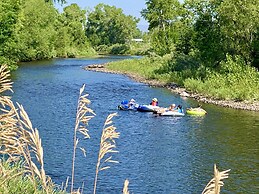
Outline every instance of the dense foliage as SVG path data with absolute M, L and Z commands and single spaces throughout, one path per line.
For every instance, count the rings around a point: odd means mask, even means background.
M 72 57 L 80 55 L 91 55 L 96 52 L 91 47 L 89 42 L 85 34 L 84 28 L 86 20 L 85 11 L 80 9 L 75 3 L 65 8 L 63 13 L 59 13 L 55 8 L 53 3 L 42 0 L 2 0 L 0 4 L 0 64 L 4 64 L 7 63 L 11 68 L 15 68 L 16 63 L 20 61 L 27 61 L 45 59 L 56 57 Z
M 176 58 L 170 55 L 166 55 L 162 57 L 154 56 L 156 57 L 146 57 L 139 59 L 133 59 L 114 62 L 108 64 L 107 69 L 114 70 L 123 73 L 127 73 L 131 75 L 136 75 L 144 78 L 148 80 L 156 79 L 165 84 L 177 83 L 177 84 L 186 88 L 188 92 L 196 93 L 218 100 L 229 100 L 242 101 L 247 100 L 251 102 L 259 100 L 259 74 L 256 68 L 246 65 L 245 61 L 240 57 L 233 58 L 229 55 L 227 55 L 227 60 L 220 63 L 220 70 L 217 71 L 213 69 L 202 66 L 197 67 L 199 64 L 190 60 L 187 60 L 188 56 L 179 56 Z
M 101 3 L 96 6 L 94 10 L 88 14 L 87 22 L 86 27 L 86 34 L 90 41 L 93 46 L 97 49 L 103 49 L 112 45 L 117 45 L 116 47 L 120 52 L 125 53 L 130 48 L 127 48 L 127 43 L 131 42 L 132 39 L 141 37 L 141 33 L 137 26 L 139 19 L 132 16 L 127 16 L 123 14 L 123 10 L 114 6 L 105 5 Z M 112 53 L 116 54 L 120 54 L 122 53 L 114 52 L 111 50 Z
M 259 65 L 259 11 L 259 1 L 253 0 L 185 0 L 182 4 L 177 0 L 146 0 L 147 9 L 142 10 L 142 15 L 149 23 L 149 33 L 152 51 L 161 56 L 167 61 L 153 69 L 152 77 L 169 82 L 172 81 L 186 87 L 189 91 L 196 92 L 211 97 L 219 99 L 246 100 L 259 100 L 259 75 L 258 71 Z
M 119 44 L 123 44 L 135 37 L 141 34 L 137 28 L 137 24 L 139 20 L 132 16 L 127 16 L 123 14 L 123 10 L 114 6 L 111 6 L 103 4 L 98 4 L 95 8 L 95 10 L 88 14 L 86 29 L 86 35 L 90 40 L 93 46 Z
M 141 49 L 136 49 L 132 40 L 134 38 L 142 38 L 142 33 L 137 27 L 138 19 L 132 16 L 125 15 L 122 10 L 115 7 L 103 4 L 98 4 L 93 11 L 82 10 L 77 4 L 72 4 L 64 8 L 60 14 L 54 6 L 54 2 L 64 3 L 64 0 L 53 1 L 47 0 L 2 0 L 0 4 L 0 64 L 8 64 L 11 69 L 16 67 L 17 62 L 24 61 L 47 59 L 55 57 L 66 57 L 87 56 L 95 54 L 96 50 L 101 52 L 117 54 L 123 54 L 142 53 Z M 147 48 L 142 44 L 138 44 L 137 47 L 142 48 Z
M 222 60 L 226 60 L 226 54 L 233 56 L 238 56 L 242 57 L 247 65 L 252 65 L 258 68 L 259 54 L 259 40 L 258 36 L 259 22 L 259 1 L 253 0 L 249 0 L 245 1 L 241 0 L 187 0 L 182 4 L 177 0 L 149 0 L 146 2 L 147 8 L 142 11 L 142 16 L 150 23 L 149 27 L 151 39 L 152 47 L 157 54 L 162 55 L 173 53 L 181 53 L 189 56 L 192 55 L 196 61 L 208 67 L 217 67 Z

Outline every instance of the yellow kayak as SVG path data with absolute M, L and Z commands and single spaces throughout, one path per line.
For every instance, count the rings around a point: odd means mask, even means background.
M 186 113 L 192 115 L 204 115 L 208 113 L 204 110 L 205 109 L 200 108 L 190 108 L 186 110 Z

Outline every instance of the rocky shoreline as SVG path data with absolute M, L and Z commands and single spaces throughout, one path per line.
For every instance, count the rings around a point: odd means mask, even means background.
M 213 104 L 221 106 L 226 107 L 237 109 L 247 110 L 252 111 L 258 111 L 259 113 L 259 103 L 258 101 L 252 102 L 254 103 L 243 101 L 239 102 L 227 100 L 219 100 L 208 98 L 199 94 L 191 93 L 190 93 L 184 88 L 179 87 L 177 84 L 168 84 L 155 80 L 148 80 L 140 76 L 134 74 L 117 71 L 107 70 L 109 69 L 105 68 L 105 64 L 93 64 L 95 65 L 91 65 L 84 67 L 85 70 L 99 72 L 110 73 L 117 74 L 121 74 L 125 75 L 138 82 L 144 83 L 150 85 L 148 86 L 157 87 L 163 87 L 168 89 L 173 92 L 178 94 L 181 96 L 186 97 L 193 98 L 200 102 Z

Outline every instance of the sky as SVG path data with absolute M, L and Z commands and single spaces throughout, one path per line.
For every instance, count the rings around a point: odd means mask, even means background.
M 122 8 L 124 14 L 127 15 L 131 15 L 135 17 L 140 19 L 140 21 L 138 24 L 138 26 L 141 30 L 146 31 L 147 31 L 148 25 L 147 21 L 144 20 L 141 16 L 140 12 L 141 10 L 146 8 L 145 2 L 147 1 L 145 0 L 132 0 L 128 1 L 124 0 L 66 0 L 67 2 L 67 4 L 66 4 L 61 7 L 60 5 L 55 6 L 61 11 L 62 11 L 62 7 L 66 7 L 67 6 L 73 3 L 75 3 L 79 5 L 82 9 L 89 9 L 89 7 L 92 11 L 96 5 L 100 3 L 103 3 L 108 5 L 117 7 L 118 8 Z

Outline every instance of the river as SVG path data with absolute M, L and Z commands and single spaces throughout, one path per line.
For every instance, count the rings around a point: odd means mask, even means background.
M 121 111 L 117 110 L 117 106 L 122 100 L 134 98 L 139 104 L 148 104 L 153 97 L 158 98 L 160 106 L 167 106 L 172 103 L 181 104 L 184 108 L 198 105 L 198 102 L 191 99 L 185 99 L 162 88 L 154 88 L 144 84 L 136 82 L 123 75 L 101 73 L 82 70 L 82 67 L 92 64 L 101 64 L 109 61 L 120 60 L 125 57 L 101 57 L 103 58 L 80 59 L 56 59 L 47 61 L 33 62 L 21 64 L 20 68 L 12 74 L 14 94 L 12 99 L 22 104 L 27 112 L 34 126 L 39 130 L 44 150 L 45 171 L 57 185 L 62 185 L 71 174 L 71 170 L 73 143 L 73 133 L 79 88 L 85 83 L 87 92 L 91 101 L 89 107 L 95 111 L 96 115 L 90 122 L 88 127 L 91 138 L 86 140 L 79 136 L 80 140 L 79 145 L 88 151 L 85 158 L 78 148 L 76 157 L 75 180 L 75 187 L 81 187 L 83 182 L 84 193 L 92 193 L 95 171 L 99 148 L 100 137 L 104 122 L 109 113 L 118 112 L 118 116 L 113 119 L 120 136 L 116 141 L 118 153 L 113 153 L 113 159 L 120 162 L 116 164 L 110 164 L 110 169 L 100 172 L 97 187 L 97 193 L 107 193 L 112 194 L 122 193 L 123 184 L 125 179 L 129 179 L 129 192 L 137 194 L 169 194 L 173 193 L 177 194 L 200 193 L 213 176 L 213 165 L 217 164 L 220 171 L 231 169 L 229 178 L 225 180 L 221 193 L 259 193 L 259 172 L 258 136 L 259 126 L 259 113 L 255 112 L 225 108 L 207 104 L 201 105 L 209 114 L 203 117 L 192 116 L 176 117 L 156 117 L 151 113 Z

